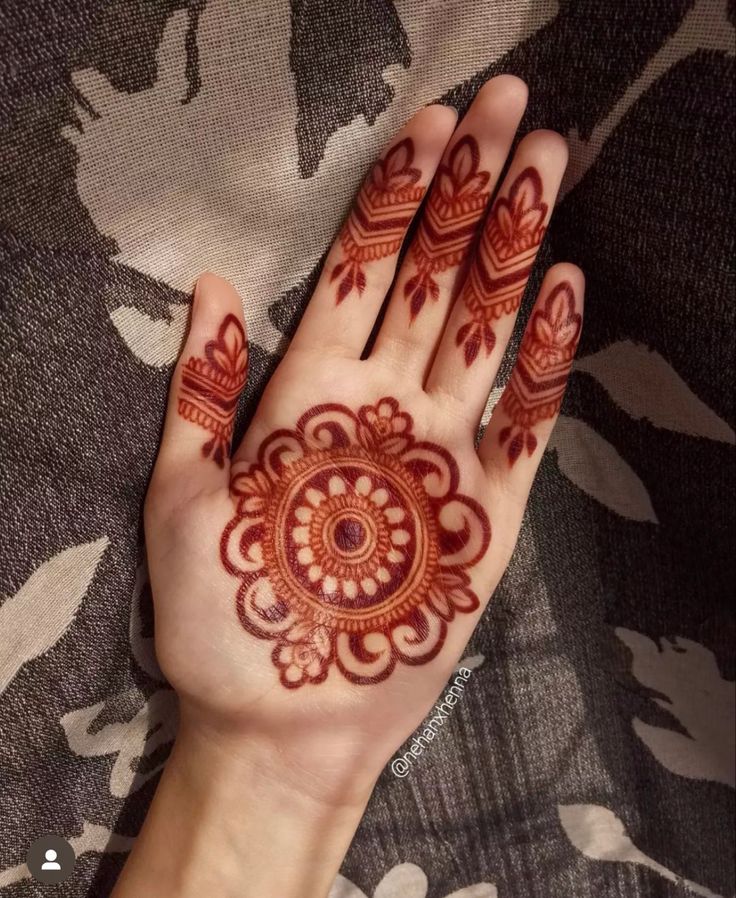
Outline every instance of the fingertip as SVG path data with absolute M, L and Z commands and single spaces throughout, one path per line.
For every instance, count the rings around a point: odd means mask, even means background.
M 200 273 L 196 281 L 194 291 L 194 302 L 218 303 L 232 305 L 237 305 L 242 308 L 242 301 L 238 292 L 230 281 L 210 271 Z
M 478 92 L 476 100 L 490 96 L 497 97 L 505 103 L 525 108 L 528 100 L 529 90 L 525 81 L 514 75 L 505 73 L 494 77 L 485 82 Z
M 458 113 L 455 107 L 449 104 L 433 102 L 424 106 L 417 114 L 428 113 L 436 117 L 444 118 L 448 121 L 456 121 L 458 117 Z
M 437 103 L 432 103 L 419 110 L 413 118 L 411 124 L 413 129 L 417 127 L 426 128 L 425 140 L 436 134 L 442 146 L 448 141 L 457 124 L 458 113 L 454 106 Z
M 568 283 L 572 289 L 578 309 L 581 312 L 584 304 L 585 284 L 585 275 L 580 267 L 570 262 L 559 262 L 550 267 L 545 276 L 542 287 L 542 292 L 546 293 L 560 283 Z
M 562 135 L 555 131 L 547 129 L 538 129 L 528 134 L 521 140 L 517 149 L 517 154 L 528 153 L 533 154 L 539 164 L 546 165 L 550 167 L 563 169 L 566 167 L 569 155 L 569 150 L 567 141 Z

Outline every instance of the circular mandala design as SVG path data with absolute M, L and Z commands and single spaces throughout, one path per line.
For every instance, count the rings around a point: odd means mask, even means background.
M 231 490 L 239 509 L 222 533 L 221 553 L 226 570 L 240 580 L 237 596 L 238 616 L 243 627 L 254 636 L 275 642 L 271 656 L 284 686 L 291 688 L 323 682 L 333 666 L 347 679 L 361 685 L 385 680 L 399 662 L 412 665 L 429 662 L 442 649 L 448 625 L 457 614 L 473 612 L 480 606 L 467 572 L 485 555 L 490 539 L 490 523 L 478 502 L 458 492 L 459 469 L 449 452 L 436 444 L 415 440 L 412 419 L 391 397 L 353 411 L 341 405 L 316 406 L 304 414 L 293 430 L 277 430 L 261 444 L 257 462 L 232 477 Z
M 391 455 L 372 455 L 360 446 L 313 453 L 290 465 L 275 490 L 265 520 L 264 559 L 276 593 L 289 596 L 303 613 L 347 631 L 366 630 L 404 616 L 411 607 L 420 603 L 437 571 L 438 559 L 436 534 L 428 498 L 421 483 Z

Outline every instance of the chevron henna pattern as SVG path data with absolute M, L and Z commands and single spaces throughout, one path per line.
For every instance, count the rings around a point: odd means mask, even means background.
M 538 441 L 532 429 L 539 421 L 553 418 L 559 411 L 580 333 L 582 317 L 576 310 L 576 299 L 571 283 L 564 281 L 554 287 L 541 307 L 534 312 L 525 333 L 510 381 L 501 399 L 501 408 L 513 422 L 499 431 L 499 444 L 506 444 L 509 464 L 513 465 L 525 447 L 529 456 L 535 451 Z
M 415 149 L 412 138 L 405 138 L 390 149 L 384 158 L 378 161 L 361 189 L 355 204 L 340 233 L 339 240 L 346 258 L 334 266 L 330 279 L 337 282 L 336 304 L 340 304 L 354 289 L 361 295 L 367 285 L 364 263 L 385 258 L 398 252 L 407 229 L 423 197 L 426 187 L 416 185 L 421 177 L 420 169 L 413 167 Z
M 488 188 L 490 172 L 479 170 L 480 155 L 477 140 L 471 135 L 465 135 L 452 149 L 447 163 L 439 166 L 431 193 L 412 247 L 411 256 L 418 270 L 404 285 L 404 294 L 410 305 L 410 317 L 412 322 L 422 309 L 428 297 L 436 301 L 439 296 L 439 287 L 434 277 L 436 273 L 461 265 L 466 258 L 490 195 Z
M 542 199 L 543 185 L 536 167 L 526 167 L 511 185 L 507 196 L 497 199 L 484 229 L 472 268 L 463 287 L 461 301 L 467 311 L 467 320 L 459 329 L 456 336 L 456 344 L 463 349 L 465 362 L 468 367 L 475 361 L 482 346 L 489 356 L 495 344 L 494 321 L 518 309 L 536 255 L 545 233 L 545 222 L 548 206 Z
M 248 363 L 248 346 L 242 324 L 233 314 L 227 314 L 220 325 L 216 339 L 206 342 L 204 358 L 191 357 L 184 366 L 178 398 L 178 411 L 179 415 L 209 431 L 213 436 L 201 447 L 204 457 L 211 457 L 219 467 L 224 467 L 224 462 L 230 450 L 236 406 L 246 379 Z

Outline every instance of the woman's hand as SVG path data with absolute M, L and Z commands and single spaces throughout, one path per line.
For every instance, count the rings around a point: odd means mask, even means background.
M 206 796 L 209 786 L 233 797 L 241 784 L 263 812 L 262 827 L 269 829 L 270 794 L 326 821 L 326 807 L 346 819 L 319 869 L 293 887 L 295 895 L 321 895 L 335 872 L 377 775 L 434 704 L 510 559 L 535 471 L 556 418 L 582 325 L 583 275 L 572 264 L 555 265 L 544 278 L 512 376 L 477 449 L 474 436 L 512 329 L 529 273 L 549 220 L 567 159 L 566 143 L 554 132 L 536 131 L 520 141 L 504 180 L 497 183 L 527 101 L 524 83 L 503 75 L 485 85 L 457 129 L 453 110 L 439 105 L 422 109 L 394 139 L 370 173 L 324 265 L 316 291 L 240 445 L 229 458 L 234 410 L 247 373 L 247 346 L 240 299 L 228 284 L 209 274 L 198 279 L 187 342 L 173 378 L 165 431 L 144 511 L 147 546 L 155 608 L 157 658 L 180 698 L 182 726 L 170 767 Z M 405 233 L 426 195 L 421 219 L 398 274 L 395 265 Z M 267 873 L 255 895 L 291 895 L 292 878 L 272 886 Z M 365 349 L 389 290 L 388 304 L 371 350 Z

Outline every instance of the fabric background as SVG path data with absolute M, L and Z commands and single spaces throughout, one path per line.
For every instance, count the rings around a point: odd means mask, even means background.
M 141 549 L 140 508 L 159 438 L 168 384 L 185 329 L 192 281 L 206 267 L 232 279 L 242 294 L 253 345 L 250 382 L 237 418 L 241 433 L 309 295 L 321 261 L 374 154 L 417 107 L 436 98 L 464 110 L 481 84 L 495 73 L 512 72 L 528 81 L 532 98 L 522 128 L 554 127 L 570 139 L 571 163 L 537 271 L 563 258 L 581 265 L 587 276 L 586 326 L 562 416 L 542 463 L 514 560 L 466 652 L 474 673 L 449 722 L 404 780 L 384 773 L 333 890 L 333 898 L 671 898 L 688 895 L 734 896 L 734 336 L 734 4 L 709 0 L 522 0 L 265 0 L 259 4 L 222 0 L 4 1 L 0 9 L 0 375 L 2 410 L 0 436 L 0 894 L 9 898 L 49 894 L 27 877 L 25 850 L 36 837 L 52 831 L 71 840 L 79 857 L 74 875 L 54 895 L 107 896 L 146 811 L 176 726 L 176 706 L 153 655 L 151 601 Z M 531 282 L 521 318 L 541 278 Z

